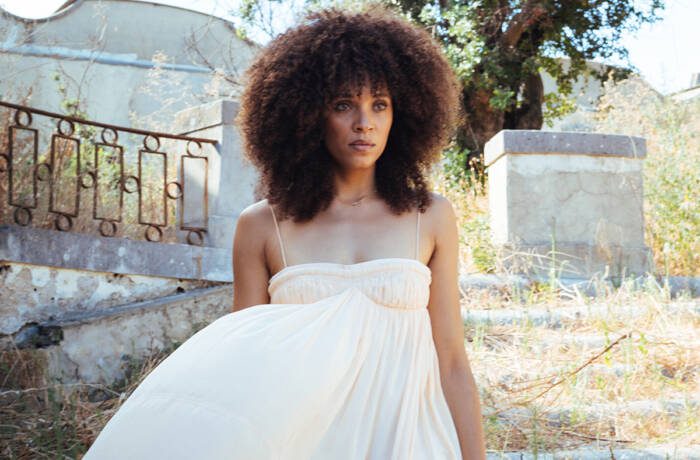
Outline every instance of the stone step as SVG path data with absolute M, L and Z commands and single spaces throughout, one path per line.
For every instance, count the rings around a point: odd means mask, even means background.
M 510 372 L 498 375 L 496 379 L 491 381 L 488 385 L 498 384 L 510 387 L 514 385 L 525 385 L 529 382 L 549 380 L 554 381 L 566 376 L 572 371 L 571 367 L 561 368 L 534 369 L 529 367 L 520 368 L 518 373 Z M 591 363 L 576 373 L 577 378 L 591 378 L 597 376 L 603 376 L 607 378 L 614 377 L 622 377 L 639 371 L 638 367 L 630 365 L 614 363 L 609 365 L 603 364 Z
M 566 427 L 570 421 L 574 416 L 579 424 L 581 420 L 595 421 L 612 420 L 622 417 L 648 418 L 661 415 L 671 417 L 679 417 L 688 411 L 695 414 L 700 408 L 700 399 L 679 399 L 669 400 L 648 400 L 626 401 L 618 403 L 588 403 L 580 407 L 567 407 L 543 409 L 539 414 L 543 421 L 554 427 Z M 499 411 L 496 416 L 500 422 L 510 424 L 534 417 L 532 410 L 518 407 L 508 409 Z
M 507 452 L 487 452 L 487 460 L 608 460 L 612 459 L 619 460 L 700 460 L 700 445 L 694 445 L 687 447 L 678 447 L 671 445 L 659 445 L 639 447 L 615 447 L 607 446 L 602 442 L 597 446 L 593 445 L 570 450 L 563 450 L 552 452 L 535 452 L 529 451 Z
M 0 345 L 3 349 L 16 348 L 23 358 L 35 363 L 47 383 L 88 383 L 111 384 L 125 375 L 125 367 L 131 359 L 137 360 L 147 357 L 155 352 L 183 342 L 198 330 L 231 311 L 233 294 L 232 285 L 212 286 L 150 300 L 130 303 L 95 312 L 89 312 L 67 316 L 46 323 L 29 325 L 10 337 L 4 337 Z
M 601 349 L 607 346 L 613 340 L 621 334 L 613 335 L 607 338 L 604 334 L 598 333 L 590 333 L 565 331 L 563 334 L 551 333 L 546 336 L 540 336 L 535 339 L 527 334 L 512 334 L 492 336 L 487 333 L 486 338 L 481 345 L 488 350 L 498 351 L 504 348 L 508 353 L 515 347 L 521 349 L 524 353 L 531 354 L 538 354 L 546 351 L 554 347 L 564 347 L 568 349 L 575 349 L 582 352 Z
M 72 315 L 80 316 L 107 311 L 127 304 L 152 300 L 222 284 L 193 280 L 169 279 L 134 275 L 126 276 L 117 274 L 85 272 L 74 270 L 62 270 L 51 267 L 41 267 L 18 264 L 1 265 L 0 272 L 0 338 L 15 334 L 28 325 L 47 324 Z
M 618 289 L 620 283 L 615 284 L 610 280 L 604 280 L 573 278 L 557 278 L 553 280 L 543 277 L 527 277 L 522 275 L 488 274 L 477 273 L 459 275 L 459 283 L 462 291 L 467 292 L 471 290 L 488 290 L 513 294 L 526 292 L 533 288 L 535 284 L 554 285 L 562 298 L 569 298 L 573 296 L 596 297 Z M 624 284 L 627 289 L 652 291 L 661 292 L 665 290 L 674 298 L 681 295 L 688 295 L 695 298 L 700 297 L 700 277 L 684 276 L 655 277 L 649 276 L 644 276 L 625 280 Z
M 635 305 L 624 305 L 614 306 L 602 304 L 579 305 L 548 308 L 534 307 L 491 309 L 462 309 L 462 319 L 466 324 L 475 325 L 517 325 L 540 326 L 551 328 L 560 328 L 567 324 L 604 317 L 612 315 L 616 318 L 634 318 L 647 313 L 647 307 Z M 688 314 L 695 316 L 700 316 L 700 301 L 696 300 L 672 302 L 666 305 L 656 307 L 671 315 Z

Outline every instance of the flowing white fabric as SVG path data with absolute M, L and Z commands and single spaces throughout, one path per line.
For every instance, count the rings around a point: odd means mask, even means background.
M 270 303 L 251 307 L 221 317 L 192 336 L 159 365 L 142 382 L 103 429 L 84 459 L 229 459 L 252 460 L 283 459 L 365 459 L 436 460 L 461 458 L 457 435 L 442 389 L 427 307 L 431 277 L 430 269 L 418 260 L 406 258 L 383 258 L 355 264 L 307 263 L 285 267 L 269 280 Z

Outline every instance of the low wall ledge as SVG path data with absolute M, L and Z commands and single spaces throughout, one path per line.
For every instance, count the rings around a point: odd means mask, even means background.
M 506 154 L 554 154 L 600 156 L 621 157 L 641 159 L 646 157 L 646 143 L 644 138 L 634 136 L 609 134 L 574 132 L 556 132 L 533 130 L 502 130 L 486 143 L 484 153 L 484 160 L 487 167 Z
M 226 249 L 176 244 L 157 243 L 119 238 L 109 238 L 84 234 L 10 225 L 0 225 L 0 262 L 5 261 L 92 271 L 133 275 L 140 275 L 225 282 L 232 282 L 232 262 L 230 250 Z

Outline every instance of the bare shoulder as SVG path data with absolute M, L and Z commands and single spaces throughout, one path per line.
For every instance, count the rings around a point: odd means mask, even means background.
M 432 250 L 430 260 L 431 267 L 436 261 L 436 255 L 445 253 L 447 248 L 451 248 L 457 245 L 457 220 L 453 205 L 449 199 L 442 195 L 436 192 L 430 192 L 431 202 L 423 215 L 422 219 L 425 223 L 426 233 L 428 233 L 431 242 Z
M 267 198 L 248 205 L 240 214 L 236 226 L 236 237 L 239 242 L 249 247 L 259 247 L 263 246 L 269 230 L 272 218 L 267 200 Z
M 425 221 L 435 230 L 446 225 L 453 225 L 456 220 L 456 217 L 453 205 L 449 199 L 439 193 L 430 191 L 429 193 L 431 197 L 431 202 L 424 214 Z
M 246 207 L 239 216 L 236 227 L 233 245 L 233 261 L 234 299 L 233 312 L 250 306 L 269 302 L 267 290 L 269 275 L 266 253 L 267 241 L 269 240 L 272 217 L 266 200 L 261 200 Z
M 270 214 L 269 205 L 267 199 L 263 199 L 258 201 L 247 206 L 240 214 L 239 218 L 245 220 L 248 224 L 253 223 L 259 221 L 265 221 L 271 218 Z

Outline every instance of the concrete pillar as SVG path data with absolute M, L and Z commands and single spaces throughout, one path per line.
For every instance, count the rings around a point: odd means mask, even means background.
M 219 100 L 213 102 L 181 111 L 176 114 L 172 132 L 205 138 L 216 139 L 218 143 L 215 148 L 205 146 L 209 161 L 207 233 L 204 240 L 204 246 L 232 249 L 233 235 L 237 218 L 241 211 L 254 201 L 254 188 L 257 181 L 257 171 L 243 157 L 242 143 L 234 121 L 240 107 L 236 101 Z M 189 211 L 185 209 L 186 216 Z
M 647 155 L 644 138 L 617 135 L 519 130 L 502 130 L 485 145 L 485 160 L 489 177 L 489 205 L 493 241 L 502 251 L 507 269 L 537 276 L 555 275 L 564 278 L 588 278 L 599 273 L 611 277 L 645 273 L 649 268 L 649 251 L 644 242 L 642 175 L 642 160 Z

